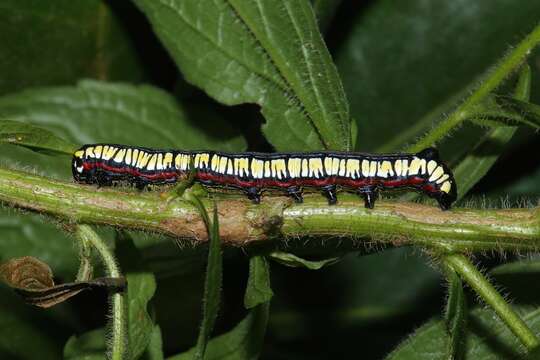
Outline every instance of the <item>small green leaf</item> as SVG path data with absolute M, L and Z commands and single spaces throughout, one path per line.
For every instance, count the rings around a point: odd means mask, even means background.
M 17 145 L 29 148 L 35 151 L 39 151 L 66 154 L 70 155 L 76 150 L 78 146 L 62 139 L 51 132 L 42 128 L 27 123 L 5 120 L 0 120 L 0 143 L 5 143 Z
M 314 260 L 307 260 L 290 253 L 278 251 L 275 251 L 269 254 L 270 258 L 284 265 L 292 267 L 302 267 L 306 268 L 310 270 L 318 270 L 326 266 L 332 265 L 340 261 L 343 257 L 333 257 L 331 258 L 313 261 Z
M 491 270 L 489 274 L 496 276 L 504 275 L 523 274 L 531 274 L 540 273 L 540 259 L 532 259 L 528 260 L 524 260 L 512 262 L 500 265 Z
M 203 308 L 203 316 L 196 346 L 195 359 L 205 359 L 206 348 L 217 317 L 221 299 L 222 275 L 222 254 L 219 233 L 218 213 L 216 205 L 214 203 L 213 219 L 211 223 L 204 205 L 198 197 L 187 190 L 186 196 L 197 208 L 206 225 L 209 236 L 209 250 L 204 289 Z
M 462 282 L 460 278 L 452 268 L 448 267 L 445 272 L 448 280 L 448 297 L 445 312 L 445 321 L 449 337 L 445 359 L 459 360 L 463 358 L 463 350 L 465 342 L 464 334 L 465 334 L 467 323 L 467 306 Z
M 201 88 L 217 100 L 229 105 L 247 103 L 257 103 L 266 119 L 263 131 L 268 140 L 280 151 L 293 150 L 317 150 L 321 149 L 350 150 L 350 121 L 348 105 L 338 74 L 318 29 L 312 8 L 308 1 L 263 0 L 256 3 L 244 0 L 208 0 L 196 1 L 134 0 L 148 18 L 157 34 L 174 59 L 188 81 Z
M 250 310 L 247 316 L 228 332 L 209 340 L 207 352 L 205 358 L 207 360 L 254 360 L 259 358 L 267 326 L 269 311 L 269 303 L 263 303 Z M 193 359 L 196 353 L 197 348 L 193 348 L 186 352 L 169 358 L 167 360 L 189 360 Z
M 508 359 L 521 359 L 523 355 L 519 341 L 511 331 L 488 309 L 477 309 L 469 313 L 469 327 L 464 335 L 467 340 L 464 351 L 464 358 L 477 360 Z M 446 327 L 444 321 L 433 319 L 420 328 L 410 337 L 399 345 L 385 360 L 423 360 L 446 359 Z M 527 306 L 516 307 L 523 319 L 534 332 L 540 333 L 540 309 Z
M 273 295 L 270 283 L 270 271 L 268 262 L 265 256 L 261 255 L 255 255 L 250 258 L 249 267 L 249 275 L 244 300 L 244 305 L 246 309 L 250 309 L 260 304 L 265 303 L 270 301 Z
M 142 257 L 138 250 L 134 246 L 131 238 L 127 233 L 121 232 L 118 237 L 117 248 L 116 252 L 119 258 L 122 270 L 126 277 L 128 286 L 127 288 L 126 301 L 128 309 L 128 326 L 129 354 L 131 359 L 138 359 L 149 345 L 154 329 L 154 323 L 148 312 L 148 304 L 154 295 L 156 288 L 156 283 L 154 274 L 147 270 L 143 262 Z
M 490 105 L 484 105 L 484 108 L 480 108 L 479 112 L 472 120 L 482 125 L 484 121 L 500 126 L 511 126 L 526 125 L 531 127 L 534 129 L 540 129 L 540 106 L 529 102 L 506 96 L 499 95 L 492 98 L 494 100 L 489 103 L 492 107 L 487 107 Z

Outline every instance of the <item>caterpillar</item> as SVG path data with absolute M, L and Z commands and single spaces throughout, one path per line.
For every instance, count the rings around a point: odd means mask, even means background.
M 415 154 L 384 154 L 378 155 L 359 153 L 333 152 L 285 153 L 230 153 L 210 151 L 195 151 L 161 150 L 113 144 L 88 144 L 73 152 L 72 169 L 74 181 L 102 186 L 112 185 L 116 181 L 126 181 L 140 189 L 150 184 L 162 184 L 173 183 L 186 177 L 193 170 L 196 181 L 207 187 L 217 187 L 242 190 L 254 203 L 259 203 L 263 190 L 282 190 L 297 202 L 303 202 L 302 194 L 303 188 L 320 189 L 331 205 L 337 203 L 337 190 L 360 193 L 364 198 L 366 208 L 373 208 L 379 190 L 407 188 L 419 191 L 437 200 L 443 210 L 449 209 L 457 196 L 456 184 L 452 173 L 446 165 L 439 160 L 438 152 L 431 147 Z

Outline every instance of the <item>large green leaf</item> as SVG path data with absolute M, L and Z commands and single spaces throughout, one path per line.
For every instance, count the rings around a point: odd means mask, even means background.
M 0 210 L 0 232 L 2 236 L 0 243 L 0 261 L 5 261 L 11 258 L 15 258 L 25 256 L 32 256 L 37 258 L 50 265 L 54 273 L 60 278 L 67 281 L 72 281 L 76 274 L 78 266 L 78 256 L 76 247 L 73 244 L 73 239 L 63 232 L 59 230 L 58 226 L 42 216 L 30 214 L 25 214 L 8 208 Z
M 231 330 L 210 340 L 206 354 L 205 360 L 254 360 L 258 358 L 260 353 L 266 331 L 266 327 L 268 319 L 269 303 L 263 303 L 250 310 L 246 317 L 241 321 Z M 186 352 L 169 358 L 167 360 L 190 360 L 194 358 L 196 348 L 193 348 Z
M 79 82 L 78 87 L 56 87 L 32 89 L 9 95 L 0 98 L 0 118 L 28 122 L 42 127 L 69 141 L 79 144 L 97 142 L 108 142 L 153 147 L 195 149 L 215 149 L 235 151 L 242 150 L 246 147 L 245 140 L 226 123 L 215 114 L 209 112 L 197 113 L 205 119 L 194 118 L 170 95 L 156 88 L 148 86 L 135 86 L 124 84 L 112 84 L 88 80 Z M 50 175 L 71 178 L 71 171 L 68 158 L 54 159 L 20 149 L 1 147 L 4 151 L 0 152 L 0 160 L 13 166 L 20 164 L 29 165 Z
M 124 84 L 112 84 L 88 80 L 80 82 L 77 87 L 55 87 L 32 89 L 9 95 L 0 98 L 0 118 L 12 120 L 18 120 L 40 125 L 67 139 L 81 144 L 95 142 L 114 142 L 133 145 L 156 147 L 174 147 L 188 149 L 199 149 L 206 148 L 226 150 L 239 150 L 245 146 L 244 140 L 227 125 L 216 118 L 191 119 L 188 114 L 172 96 L 161 90 L 148 86 L 136 86 Z
M 520 348 L 520 343 L 507 327 L 488 309 L 478 309 L 470 312 L 470 328 L 465 335 L 467 339 L 463 360 L 496 360 L 521 359 L 524 351 Z M 425 360 L 446 359 L 445 354 L 447 337 L 445 333 L 445 326 L 443 321 L 433 320 L 418 329 L 415 334 L 404 342 L 385 359 L 390 360 Z M 518 309 L 525 322 L 538 334 L 540 330 L 540 312 L 538 308 L 522 307 Z
M 140 80 L 143 72 L 136 52 L 126 30 L 111 9 L 107 2 L 99 0 L 74 1 L 70 0 L 57 0 L 53 2 L 34 0 L 21 1 L 13 0 L 2 0 L 0 4 L 0 42 L 2 46 L 0 53 L 0 95 L 32 86 L 70 84 L 83 77 L 88 77 L 111 80 Z M 123 4 L 120 10 L 125 11 L 127 7 Z
M 0 358 L 5 359 L 32 360 L 36 358 L 36 354 L 39 354 L 39 358 L 45 360 L 55 360 L 60 358 L 61 354 L 61 346 L 58 339 L 66 336 L 59 329 L 58 318 L 55 319 L 54 314 L 45 314 L 43 310 L 31 307 L 23 303 L 20 298 L 12 290 L 7 290 L 5 286 L 0 287 L 0 328 L 2 329 L 0 339 Z
M 282 338 L 297 338 L 321 331 L 327 332 L 328 322 L 343 329 L 353 326 L 360 326 L 379 321 L 389 321 L 394 317 L 409 314 L 426 304 L 423 301 L 439 288 L 440 276 L 426 265 L 426 258 L 417 255 L 409 249 L 399 248 L 361 257 L 347 256 L 334 265 L 315 272 L 275 267 L 274 290 L 277 294 L 288 294 L 286 298 L 276 297 L 270 324 L 274 332 L 279 332 Z M 330 298 L 321 295 L 329 292 L 335 294 Z M 308 324 L 312 324 L 309 328 L 305 328 Z M 286 302 L 290 296 L 291 302 Z
M 345 150 L 350 147 L 350 121 L 347 102 L 337 73 L 317 27 L 312 8 L 307 0 L 264 0 L 260 1 L 244 0 L 195 1 L 135 0 L 135 2 L 148 17 L 158 35 L 182 71 L 188 81 L 205 90 L 209 95 L 226 104 L 257 103 L 267 121 L 262 130 L 269 141 L 279 150 L 314 150 L 323 148 Z
M 337 53 L 337 63 L 344 82 L 344 86 L 351 101 L 351 114 L 358 122 L 358 149 L 371 151 L 379 147 L 389 151 L 399 150 L 411 143 L 433 125 L 433 117 L 418 127 L 419 119 L 437 109 L 439 118 L 450 111 L 453 104 L 457 104 L 459 97 L 468 95 L 467 89 L 493 64 L 504 54 L 509 44 L 515 43 L 537 24 L 540 2 L 528 2 L 520 5 L 504 0 L 478 0 L 472 5 L 468 2 L 433 2 L 418 0 L 403 1 L 381 0 L 367 6 L 359 13 L 352 26 L 352 30 Z M 463 148 L 464 138 L 461 133 L 450 141 L 461 144 L 455 148 Z M 392 148 L 387 148 L 386 143 L 394 143 Z M 407 132 L 414 127 L 415 132 Z M 438 109 L 439 105 L 448 104 Z

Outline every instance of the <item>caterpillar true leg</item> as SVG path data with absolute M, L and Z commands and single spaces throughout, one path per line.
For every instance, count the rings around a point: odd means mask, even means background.
M 294 199 L 296 203 L 302 203 L 303 201 L 302 191 L 299 187 L 295 186 L 292 186 L 287 188 L 287 192 L 289 196 L 290 196 Z
M 363 189 L 359 191 L 362 196 L 363 196 L 365 204 L 365 208 L 372 209 L 374 208 L 375 201 L 377 200 L 378 196 L 378 191 L 373 187 L 369 187 Z
M 337 192 L 336 185 L 328 185 L 323 187 L 323 195 L 328 199 L 328 203 L 329 205 L 333 205 L 337 203 Z
M 246 190 L 247 197 L 254 203 L 259 205 L 261 197 L 261 192 L 259 188 L 257 187 L 251 187 Z

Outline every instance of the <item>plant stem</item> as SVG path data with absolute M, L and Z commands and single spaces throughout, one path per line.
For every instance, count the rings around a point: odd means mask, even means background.
M 92 245 L 89 241 L 84 238 L 80 238 L 79 245 L 80 263 L 78 272 L 76 277 L 76 281 L 88 281 L 92 279 L 93 272 L 92 259 Z
M 110 359 L 115 360 L 122 360 L 126 351 L 127 328 L 126 319 L 126 312 L 124 300 L 124 294 L 117 292 L 111 295 L 112 311 L 112 334 L 110 342 Z M 105 267 L 107 276 L 114 278 L 121 277 L 121 273 L 112 252 L 104 242 L 92 229 L 89 225 L 77 225 L 76 235 L 84 242 L 89 242 L 95 248 Z
M 220 238 L 224 245 L 246 246 L 255 241 L 269 241 L 281 238 L 297 238 L 307 236 L 320 236 L 340 242 L 343 237 L 398 246 L 416 245 L 441 251 L 468 252 L 491 250 L 512 251 L 534 251 L 540 249 L 540 208 L 497 209 L 459 209 L 444 211 L 434 207 L 415 203 L 378 201 L 373 210 L 365 209 L 357 196 L 340 194 L 338 206 L 329 206 L 321 195 L 306 195 L 304 204 L 295 204 L 287 197 L 265 196 L 261 204 L 253 204 L 243 197 L 225 196 L 216 202 L 219 214 Z M 131 229 L 140 229 L 198 242 L 207 242 L 208 236 L 205 225 L 196 209 L 189 202 L 178 199 L 169 202 L 162 200 L 157 192 L 139 193 L 133 190 L 123 191 L 116 189 L 74 184 L 53 180 L 28 173 L 0 168 L 0 200 L 10 205 L 50 215 L 70 222 L 102 224 Z M 203 201 L 207 207 L 213 207 L 209 199 Z M 335 243 L 329 240 L 324 243 L 335 248 Z
M 492 307 L 500 318 L 520 340 L 529 351 L 539 345 L 538 339 L 528 326 L 525 323 L 513 310 L 510 306 L 481 272 L 470 262 L 468 258 L 460 254 L 449 254 L 442 257 L 445 262 L 454 269 L 485 302 Z
M 494 90 L 514 71 L 521 65 L 532 49 L 540 43 L 540 24 L 538 24 L 528 36 L 524 39 L 511 51 L 489 72 L 487 76 L 470 96 L 449 116 L 429 132 L 419 141 L 407 149 L 407 152 L 417 152 L 427 147 L 432 146 L 448 134 L 454 128 L 469 117 L 472 112 L 474 107 L 480 103 L 488 94 Z

